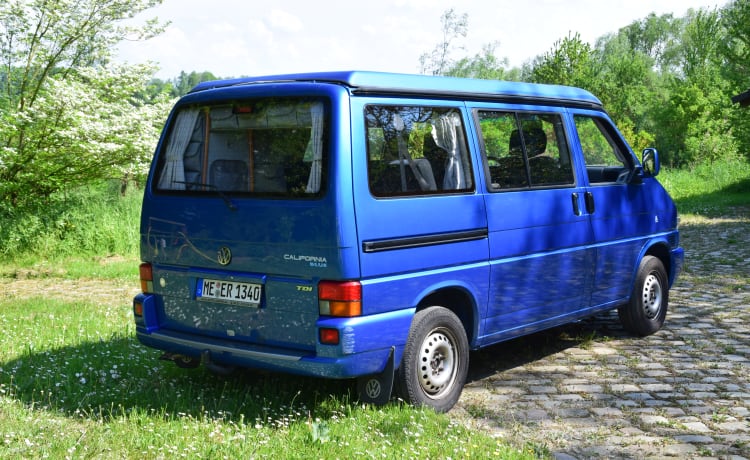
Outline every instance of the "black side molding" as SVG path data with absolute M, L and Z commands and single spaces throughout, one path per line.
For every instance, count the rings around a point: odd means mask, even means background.
M 481 229 L 444 233 L 410 237 L 405 237 L 374 241 L 369 241 L 363 242 L 363 252 L 368 253 L 378 252 L 391 250 L 412 248 L 435 245 L 454 243 L 484 239 L 488 237 L 488 228 L 481 228 Z

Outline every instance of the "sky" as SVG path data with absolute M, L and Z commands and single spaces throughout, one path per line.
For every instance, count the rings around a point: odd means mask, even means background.
M 551 49 L 556 41 L 576 33 L 593 46 L 596 40 L 652 13 L 684 16 L 689 8 L 716 8 L 726 4 L 727 0 L 464 0 L 271 0 L 165 0 L 161 6 L 146 11 L 136 19 L 143 20 L 155 17 L 171 23 L 163 34 L 144 42 L 126 41 L 119 48 L 116 61 L 131 63 L 154 62 L 160 67 L 156 77 L 164 79 L 176 78 L 182 71 L 208 71 L 219 77 L 232 77 L 315 71 L 362 70 L 420 73 L 420 55 L 431 51 L 443 41 L 441 15 L 451 8 L 460 15 L 467 13 L 468 35 L 458 41 L 451 57 L 458 58 L 480 54 L 484 45 L 496 43 L 495 53 L 498 58 L 507 58 L 510 67 L 518 67 Z

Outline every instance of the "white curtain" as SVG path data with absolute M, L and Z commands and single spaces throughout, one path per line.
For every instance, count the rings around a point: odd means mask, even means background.
M 183 159 L 185 151 L 192 136 L 196 121 L 199 114 L 199 108 L 182 110 L 178 115 L 167 147 L 166 156 L 166 164 L 159 181 L 159 188 L 170 190 L 185 190 L 185 179 Z
M 443 190 L 456 190 L 466 188 L 467 184 L 464 172 L 464 167 L 460 155 L 456 130 L 460 125 L 460 119 L 458 113 L 452 112 L 441 116 L 433 121 L 432 136 L 438 146 L 448 152 L 448 156 L 446 162 L 445 176 L 443 182 Z
M 322 164 L 323 147 L 322 142 L 324 119 L 323 103 L 317 102 L 312 104 L 310 109 L 311 113 L 312 126 L 311 131 L 311 137 L 307 149 L 312 151 L 312 161 L 310 173 L 306 190 L 307 193 L 315 193 L 319 192 L 321 186 Z

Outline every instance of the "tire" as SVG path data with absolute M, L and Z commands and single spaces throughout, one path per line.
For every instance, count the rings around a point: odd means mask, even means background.
M 645 256 L 641 261 L 637 272 L 634 287 L 629 302 L 618 308 L 618 315 L 623 326 L 628 332 L 640 336 L 646 336 L 654 333 L 661 328 L 665 320 L 668 307 L 668 280 L 666 271 L 662 263 L 658 258 L 651 256 Z
M 442 307 L 430 307 L 416 313 L 410 328 L 401 364 L 396 373 L 396 380 L 401 396 L 409 403 L 415 406 L 428 406 L 439 412 L 446 412 L 454 406 L 460 396 L 467 376 L 469 359 L 469 350 L 466 332 L 459 318 L 451 311 Z

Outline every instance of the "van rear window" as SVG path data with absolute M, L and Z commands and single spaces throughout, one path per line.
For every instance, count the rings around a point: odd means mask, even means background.
M 255 195 L 285 197 L 316 197 L 324 191 L 326 154 L 326 112 L 322 101 L 305 99 L 278 98 L 243 101 L 209 106 L 191 106 L 183 108 L 173 118 L 169 136 L 161 151 L 155 181 L 157 191 L 176 193 L 229 193 L 233 195 Z

